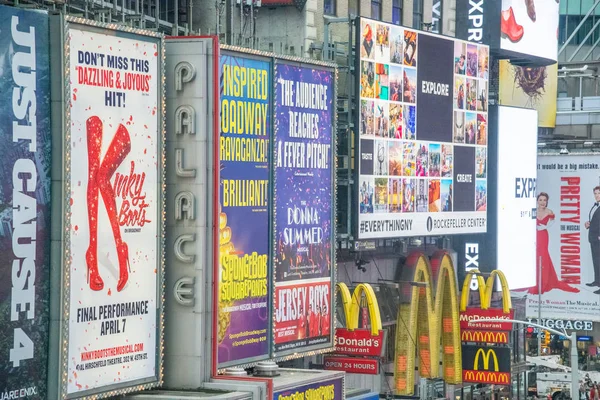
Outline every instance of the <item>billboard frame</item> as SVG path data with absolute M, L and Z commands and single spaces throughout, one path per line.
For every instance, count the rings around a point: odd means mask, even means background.
M 218 282 L 217 278 L 220 273 L 220 259 L 217 240 L 215 243 L 215 250 L 213 268 L 213 302 L 216 308 L 213 316 L 212 375 L 216 375 L 227 367 L 250 367 L 263 360 L 282 361 L 333 351 L 336 322 L 334 317 L 335 303 L 335 288 L 337 277 L 337 266 L 335 246 L 335 239 L 337 235 L 337 215 L 334 211 L 331 216 L 331 236 L 332 244 L 331 248 L 330 331 L 330 339 L 327 345 L 316 345 L 284 351 L 274 352 L 274 339 L 273 306 L 275 291 L 275 282 L 274 275 L 269 281 L 268 298 L 269 314 L 271 318 L 269 322 L 269 356 L 251 358 L 238 362 L 218 364 L 218 345 L 216 341 L 217 334 L 218 308 Z M 238 56 L 252 59 L 269 61 L 272 80 L 269 86 L 273 99 L 276 83 L 274 79 L 275 67 L 276 63 L 310 68 L 319 67 L 325 70 L 329 70 L 333 75 L 332 127 L 331 138 L 331 178 L 332 210 L 336 210 L 337 196 L 337 129 L 338 67 L 336 63 L 328 62 L 301 57 L 281 55 L 263 51 L 244 48 L 236 46 L 221 44 L 219 48 L 219 57 L 223 55 Z M 270 126 L 271 132 L 269 147 L 269 160 L 270 164 L 269 183 L 269 196 L 274 199 L 274 182 L 275 170 L 272 163 L 274 153 L 275 123 L 275 104 L 273 100 L 269 112 L 271 116 Z M 274 272 L 275 247 L 273 222 L 271 217 L 269 223 L 269 261 L 268 270 L 270 274 Z M 219 176 L 215 183 L 215 204 L 220 204 L 220 198 L 217 185 L 221 185 Z M 218 174 L 220 159 L 217 146 L 215 152 L 216 174 Z M 273 215 L 274 205 L 271 200 L 268 207 L 269 217 Z M 220 122 L 215 125 L 215 136 L 220 138 Z M 213 225 L 218 228 L 218 213 L 215 212 Z M 220 107 L 215 118 L 220 120 Z M 219 80 L 221 73 L 219 68 Z
M 335 335 L 335 290 L 337 275 L 336 249 L 337 207 L 337 124 L 338 72 L 337 65 L 323 62 L 317 63 L 301 58 L 274 56 L 272 65 L 273 75 L 273 98 L 272 139 L 270 143 L 272 157 L 275 153 L 275 114 L 276 84 L 275 79 L 276 65 L 285 65 L 306 68 L 323 67 L 319 70 L 330 72 L 333 76 L 333 94 L 331 116 L 332 121 L 330 158 L 331 180 L 330 190 L 331 196 L 331 215 L 330 219 L 331 235 L 330 261 L 331 260 L 329 304 L 330 320 L 330 331 L 328 345 L 319 344 L 301 347 L 301 352 L 296 348 L 276 352 L 275 347 L 274 333 L 275 326 L 273 322 L 271 329 L 271 357 L 276 360 L 285 360 L 303 357 L 303 353 L 318 354 L 332 351 L 335 347 L 334 341 Z M 270 179 L 271 183 L 270 191 L 273 201 L 270 205 L 271 209 L 271 217 L 270 235 L 272 271 L 272 304 L 275 304 L 276 266 L 276 253 L 277 243 L 275 237 L 276 220 L 275 215 L 275 199 L 276 167 L 272 166 Z
M 349 230 L 355 241 L 395 240 L 417 236 L 429 237 L 444 236 L 461 236 L 475 234 L 486 234 L 490 229 L 487 210 L 490 206 L 488 201 L 486 205 L 486 211 L 481 213 L 485 215 L 485 230 L 472 232 L 446 232 L 432 233 L 430 229 L 426 234 L 420 232 L 409 235 L 388 235 L 380 237 L 361 238 L 359 234 L 360 206 L 360 172 L 361 150 L 360 146 L 361 140 L 360 128 L 361 78 L 361 56 L 360 52 L 361 40 L 361 21 L 363 20 L 381 23 L 416 32 L 456 42 L 460 42 L 486 46 L 488 50 L 489 60 L 491 60 L 490 46 L 484 43 L 476 43 L 440 33 L 435 33 L 402 25 L 395 25 L 391 23 L 363 16 L 356 16 L 353 20 L 354 28 L 354 46 L 355 50 L 354 61 L 354 88 L 353 93 L 356 100 L 356 115 L 351 119 L 354 126 L 354 137 L 352 141 L 354 148 L 354 169 L 352 175 L 354 182 L 352 193 L 352 208 L 347 211 L 351 214 L 350 220 L 353 224 Z M 490 96 L 491 74 L 492 64 L 488 60 L 488 71 L 489 75 L 487 79 L 487 109 L 485 113 L 487 118 L 486 158 L 486 185 L 489 195 L 489 159 L 490 139 L 490 111 L 492 107 L 489 102 Z M 416 115 L 418 119 L 418 106 L 415 102 Z M 450 91 L 454 92 L 454 80 Z M 422 214 L 432 214 L 429 211 Z M 471 111 L 475 113 L 480 113 L 480 111 Z M 472 178 L 476 183 L 476 177 Z M 440 211 L 440 215 L 445 214 Z
M 243 51 L 239 48 L 228 49 L 223 45 L 217 45 L 219 50 L 215 58 L 216 67 L 215 92 L 216 115 L 215 132 L 215 156 L 214 161 L 217 165 L 214 169 L 216 175 L 214 199 L 215 209 L 214 216 L 215 238 L 219 238 L 219 215 L 218 211 L 221 203 L 220 192 L 221 181 L 219 143 L 221 135 L 220 124 L 221 100 L 220 90 L 221 68 L 221 56 L 241 57 L 251 60 L 261 61 L 269 63 L 269 73 L 273 76 L 273 65 L 271 57 L 253 52 Z M 220 265 L 220 241 L 215 239 L 213 283 L 214 305 L 213 336 L 213 375 L 218 371 L 228 367 L 237 366 L 251 366 L 260 361 L 269 360 L 271 351 L 268 345 L 268 353 L 264 356 L 260 356 L 220 363 L 218 359 L 218 329 L 219 299 Z M 267 337 L 271 342 L 272 318 L 268 318 Z M 272 163 L 272 140 L 269 136 L 269 169 Z M 268 239 L 267 248 L 270 252 L 272 231 L 268 228 Z M 268 224 L 271 224 L 270 215 L 272 205 L 269 201 L 267 212 Z M 267 283 L 269 283 L 269 277 L 272 270 L 272 264 L 267 264 Z M 269 128 L 272 137 L 273 122 L 271 117 Z M 272 314 L 272 307 L 268 304 L 268 315 Z M 272 88 L 269 83 L 269 94 L 272 100 Z M 271 172 L 269 175 L 269 185 L 272 186 Z M 268 289 L 267 294 L 267 302 L 271 295 Z M 272 110 L 268 110 L 269 115 L 272 115 Z M 271 195 L 271 187 L 268 194 Z
M 51 294 L 51 307 L 53 311 L 50 334 L 50 362 L 56 362 L 59 367 L 53 372 L 49 370 L 49 396 L 63 399 L 86 398 L 102 398 L 136 392 L 162 385 L 163 380 L 164 340 L 165 266 L 166 196 L 165 190 L 166 168 L 166 121 L 165 50 L 164 35 L 158 32 L 107 23 L 101 23 L 81 18 L 61 14 L 50 17 L 50 34 L 51 50 L 51 64 L 53 81 L 51 86 L 53 144 L 55 158 L 52 165 L 53 193 L 53 223 L 60 231 L 53 229 L 52 260 L 59 268 L 51 273 L 51 281 L 55 282 Z M 70 75 L 70 53 L 69 30 L 74 27 L 88 32 L 97 33 L 117 32 L 126 35 L 142 35 L 156 44 L 159 56 L 157 94 L 157 156 L 161 158 L 157 165 L 157 210 L 155 214 L 157 226 L 156 250 L 157 254 L 156 333 L 154 376 L 105 386 L 76 393 L 68 394 L 68 362 L 71 258 L 70 239 L 71 207 L 69 200 L 71 190 L 70 166 L 71 154 L 71 119 L 70 102 L 71 86 L 69 82 Z M 61 51 L 57 51 L 59 42 L 63 46 Z

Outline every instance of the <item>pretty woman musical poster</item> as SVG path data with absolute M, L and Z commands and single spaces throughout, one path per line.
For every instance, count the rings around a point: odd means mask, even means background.
M 537 259 L 536 278 L 537 286 L 527 290 L 527 317 L 538 318 L 538 307 L 541 298 L 542 318 L 573 319 L 600 321 L 600 157 L 585 155 L 539 155 L 538 160 L 537 199 Z

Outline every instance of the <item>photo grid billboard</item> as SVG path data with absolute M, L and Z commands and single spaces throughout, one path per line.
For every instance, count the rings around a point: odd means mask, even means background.
M 537 241 L 536 246 L 537 252 L 536 285 L 520 293 L 527 295 L 526 316 L 532 318 L 538 318 L 538 304 L 542 303 L 541 318 L 600 321 L 600 209 L 600 157 L 592 154 L 562 155 L 539 155 L 538 157 L 537 184 Z
M 3 94 L 0 98 L 0 148 L 3 152 L 0 167 L 0 398 L 30 398 L 47 399 L 47 384 L 50 272 L 50 197 L 51 138 L 48 15 L 45 11 L 28 11 L 12 7 L 0 6 L 0 88 Z
M 162 351 L 162 280 L 164 265 L 161 242 L 164 238 L 164 207 L 161 183 L 164 179 L 164 125 L 163 45 L 160 35 L 145 30 L 139 34 L 103 29 L 74 22 L 67 16 L 67 96 L 66 167 L 67 193 L 66 244 L 67 252 L 64 276 L 66 281 L 65 302 L 68 339 L 63 354 L 66 365 L 62 375 L 66 397 L 78 397 L 117 390 L 138 385 L 151 386 L 160 380 Z
M 358 118 L 358 208 L 357 239 L 486 232 L 487 226 L 487 164 L 489 47 L 367 19 L 361 18 L 358 36 L 360 55 L 358 68 L 360 99 Z

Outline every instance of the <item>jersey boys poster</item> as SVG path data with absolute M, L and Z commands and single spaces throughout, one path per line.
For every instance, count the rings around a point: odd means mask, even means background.
M 489 47 L 478 45 L 362 18 L 360 22 L 358 82 L 360 100 L 358 114 L 358 212 L 357 235 L 358 239 L 487 232 L 487 160 Z
M 68 346 L 68 393 L 75 393 L 156 376 L 158 282 L 160 270 L 158 239 L 161 224 L 158 179 L 158 167 L 161 162 L 160 98 L 162 87 L 160 80 L 160 40 L 149 37 L 99 33 L 71 28 L 67 31 L 70 45 L 69 66 L 70 73 L 71 135 L 70 202 L 71 206 L 70 245 L 71 254 L 69 335 Z
M 50 186 L 51 146 L 48 20 L 47 13 L 0 6 L 0 90 L 3 94 L 0 98 L 0 147 L 2 154 L 0 165 L 0 399 L 18 398 L 46 399 L 49 314 L 48 316 L 50 233 Z
M 538 155 L 537 197 L 537 266 L 536 273 L 537 285 L 527 290 L 527 317 L 538 318 L 539 289 L 541 277 L 541 292 L 542 314 L 544 318 L 600 321 L 600 209 L 600 157 L 595 155 Z
M 332 268 L 332 189 L 334 165 L 332 154 L 333 139 L 334 73 L 328 70 L 277 63 L 275 69 L 275 140 L 274 144 L 275 184 L 274 208 L 275 272 L 275 307 L 288 308 L 287 302 L 293 300 L 283 293 L 307 290 L 306 281 L 318 282 L 325 287 L 331 286 Z M 299 302 L 299 308 L 290 313 L 275 311 L 274 332 L 275 351 L 290 350 L 307 345 L 330 342 L 331 329 L 303 331 L 298 324 L 313 314 L 330 321 L 331 309 L 329 302 Z M 327 296 L 332 296 L 329 289 Z
M 262 61 L 223 54 L 220 59 L 221 71 L 220 86 L 221 90 L 220 185 L 220 265 L 218 327 L 218 362 L 220 366 L 238 364 L 245 360 L 267 357 L 269 353 L 268 336 L 269 320 L 268 303 L 268 257 L 269 217 L 268 213 L 270 116 L 271 94 L 270 61 Z
M 296 281 L 276 285 L 275 292 L 274 306 L 275 320 L 274 339 L 276 351 L 283 351 L 296 348 L 321 344 L 329 342 L 331 331 L 331 282 L 329 278 L 324 279 Z

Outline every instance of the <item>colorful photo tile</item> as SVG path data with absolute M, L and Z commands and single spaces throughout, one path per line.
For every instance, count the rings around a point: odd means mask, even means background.
M 484 147 L 476 147 L 476 161 L 475 165 L 476 171 L 476 178 L 487 178 L 487 149 Z
M 389 96 L 389 65 L 377 63 L 375 67 L 376 69 L 375 84 L 374 88 L 375 92 L 375 98 L 383 100 L 388 100 Z
M 398 141 L 388 141 L 389 147 L 389 175 L 396 176 L 402 176 L 402 157 L 403 149 L 402 142 Z
M 442 157 L 441 162 L 441 177 L 453 177 L 453 146 L 449 144 L 443 144 L 441 147 L 441 153 Z
M 384 175 L 388 175 L 388 149 L 387 142 L 382 140 L 375 140 L 374 169 L 374 175 L 380 176 Z
M 402 178 L 402 212 L 410 213 L 411 212 L 415 212 L 415 179 Z
M 428 176 L 428 169 L 429 159 L 428 144 L 417 144 L 416 169 L 416 176 L 421 177 Z
M 384 101 L 375 101 L 374 106 L 374 135 L 378 137 L 388 137 L 389 121 L 389 103 Z
M 429 177 L 441 177 L 441 144 L 429 144 Z
M 477 111 L 477 79 L 471 79 L 467 78 L 466 83 L 466 109 L 470 111 Z
M 399 27 L 392 26 L 391 30 L 390 47 L 390 59 L 391 63 L 399 64 L 403 64 L 403 53 L 404 33 L 403 29 Z
M 465 75 L 466 69 L 466 43 L 458 41 L 454 42 L 454 61 L 455 69 L 454 73 L 456 74 Z
M 375 65 L 373 62 L 362 60 L 361 63 L 361 80 L 360 78 L 361 86 L 361 97 L 370 98 L 375 98 Z
M 477 144 L 480 145 L 487 145 L 487 126 L 486 115 L 484 114 L 477 114 Z
M 467 44 L 467 60 L 466 73 L 468 77 L 476 78 L 478 75 L 477 49 L 477 45 L 473 44 Z
M 404 171 L 403 176 L 415 176 L 416 172 L 416 162 L 417 148 L 415 142 L 404 142 L 403 145 L 403 159 L 402 157 Z
M 372 177 L 361 176 L 359 190 L 359 199 L 360 203 L 359 206 L 361 214 L 372 214 L 374 210 L 373 206 L 374 196 L 374 181 Z
M 455 75 L 454 82 L 454 92 L 453 96 L 454 100 L 454 109 L 465 110 L 465 78 L 459 75 Z
M 487 180 L 476 180 L 476 189 L 475 193 L 476 199 L 475 198 L 476 207 L 476 211 L 487 211 Z
M 401 179 L 390 178 L 388 182 L 388 211 L 391 213 L 397 213 L 401 212 L 402 200 L 402 190 Z
M 390 65 L 389 92 L 390 100 L 399 102 L 403 100 L 402 86 L 403 80 L 403 74 L 402 67 L 398 66 Z
M 404 129 L 404 139 L 411 140 L 416 140 L 416 107 L 412 105 L 404 105 L 403 113 Z
M 465 143 L 465 113 L 461 111 L 454 111 L 454 122 L 453 143 Z
M 441 179 L 441 203 L 443 212 L 450 212 L 453 210 L 452 199 L 452 179 Z
M 404 30 L 404 65 L 413 67 L 417 67 L 417 32 L 409 30 Z
M 441 183 L 439 179 L 433 179 L 429 181 L 428 196 L 428 204 L 429 212 L 441 212 L 441 201 L 440 197 L 441 193 L 440 194 L 441 189 L 440 187 Z
M 477 113 L 467 112 L 466 114 L 465 137 L 465 144 L 476 144 L 477 128 Z
M 483 112 L 487 112 L 487 105 L 488 107 L 487 100 L 487 80 L 483 80 L 479 79 L 477 85 L 478 83 L 477 100 L 477 110 Z
M 486 81 L 489 77 L 489 59 L 488 48 L 484 46 L 479 46 L 478 51 L 478 74 L 479 78 L 486 79 Z
M 361 58 L 366 58 L 374 60 L 374 54 L 373 50 L 374 44 L 375 27 L 376 23 L 374 21 L 370 21 L 362 20 L 361 33 L 361 39 L 360 54 Z
M 402 104 L 390 102 L 389 105 L 389 137 L 396 139 L 403 139 L 403 108 Z
M 388 213 L 388 178 L 375 178 L 375 196 L 374 213 Z
M 416 69 L 408 68 L 403 68 L 403 102 L 408 103 L 416 103 L 416 94 L 417 78 L 417 74 Z
M 360 128 L 360 134 L 364 136 L 370 136 L 374 135 L 374 128 L 373 130 L 374 122 L 374 100 L 361 100 L 360 105 L 361 103 L 360 112 L 361 114 L 360 119 L 361 123 Z
M 417 179 L 416 182 L 415 198 L 416 212 L 428 212 L 428 181 L 425 179 Z
M 389 63 L 390 59 L 390 45 L 389 40 L 390 30 L 389 25 L 385 24 L 376 24 L 376 31 L 375 54 L 375 60 L 378 62 Z

